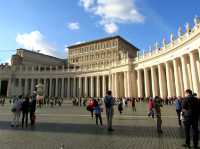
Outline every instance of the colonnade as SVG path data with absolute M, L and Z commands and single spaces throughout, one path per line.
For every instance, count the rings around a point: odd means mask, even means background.
M 122 97 L 126 96 L 127 97 L 131 96 L 130 82 L 131 72 L 129 71 L 125 71 L 123 72 L 113 72 L 108 74 L 100 75 L 102 74 L 98 75 L 73 76 L 69 75 L 68 77 L 62 77 L 34 78 L 22 78 L 8 79 L 7 92 L 7 96 L 19 95 L 21 94 L 26 96 L 27 95 L 31 95 L 34 93 L 32 92 L 36 90 L 36 85 L 40 83 L 44 85 L 44 95 L 47 96 L 52 97 L 50 96 L 57 97 L 69 97 L 67 98 L 74 97 L 103 97 L 106 95 L 106 91 L 108 90 L 112 90 L 113 94 L 113 96 L 118 97 Z
M 190 89 L 199 96 L 200 96 L 200 49 L 198 49 L 186 54 L 169 61 L 164 62 L 157 65 L 154 65 L 140 69 L 137 70 L 137 80 L 138 96 L 141 97 L 156 96 L 160 96 L 163 98 L 176 96 L 180 96 L 184 97 L 184 92 L 186 89 Z

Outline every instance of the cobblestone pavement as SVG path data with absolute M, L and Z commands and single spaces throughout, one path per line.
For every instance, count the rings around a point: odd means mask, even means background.
M 163 134 L 158 136 L 155 126 L 157 121 L 147 117 L 147 111 L 146 104 L 142 103 L 137 103 L 137 112 L 132 112 L 130 108 L 125 108 L 124 113 L 119 116 L 117 109 L 115 112 L 113 124 L 114 132 L 107 132 L 105 124 L 105 112 L 103 112 L 103 119 L 104 125 L 101 129 L 95 125 L 95 120 L 91 118 L 89 112 L 87 112 L 85 107 L 73 107 L 71 104 L 67 103 L 60 107 L 51 108 L 49 107 L 45 107 L 41 109 L 37 109 L 37 124 L 35 128 L 26 128 L 28 129 L 14 128 L 10 128 L 10 121 L 12 118 L 12 114 L 10 111 L 10 105 L 5 105 L 4 107 L 0 107 L 0 149 L 59 149 L 62 144 L 64 144 L 64 149 L 144 149 L 182 149 L 181 145 L 184 141 L 183 136 L 183 130 L 178 127 L 174 106 L 164 106 L 162 110 L 163 120 Z

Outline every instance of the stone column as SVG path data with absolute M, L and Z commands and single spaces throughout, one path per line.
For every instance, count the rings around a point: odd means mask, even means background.
M 137 79 L 138 93 L 138 97 L 142 97 L 143 94 L 142 89 L 142 81 L 141 70 L 137 70 Z
M 166 67 L 166 76 L 167 80 L 166 78 L 167 82 L 167 85 L 168 97 L 172 97 L 173 96 L 173 92 L 172 89 L 173 91 L 172 82 L 173 82 L 172 77 L 172 72 L 169 70 L 171 70 L 169 62 L 167 62 L 165 63 Z
M 33 94 L 34 88 L 34 79 L 31 79 L 31 94 Z
M 70 77 L 68 77 L 67 80 L 67 97 L 70 98 Z
M 85 79 L 85 97 L 88 97 L 88 81 L 86 76 Z
M 127 72 L 125 70 L 124 75 L 124 96 L 127 97 L 128 97 L 127 83 Z
M 58 78 L 55 78 L 55 96 L 58 97 Z
M 188 77 L 187 67 L 187 63 L 186 60 L 184 56 L 182 56 L 181 59 L 182 68 L 183 78 L 184 91 L 187 89 L 189 89 L 189 77 L 188 79 L 189 75 Z
M 163 65 L 161 64 L 159 64 L 158 67 L 159 81 L 160 95 L 160 97 L 164 99 L 167 95 L 166 81 L 164 71 Z
M 7 97 L 10 97 L 11 95 L 11 79 L 10 77 L 8 81 L 7 92 Z
M 61 97 L 64 98 L 65 87 L 64 86 L 64 78 L 61 78 L 62 85 L 61 86 Z
M 46 82 L 46 78 L 44 78 L 44 96 L 48 95 L 47 94 L 47 89 Z
M 98 76 L 96 77 L 97 81 L 96 88 L 97 92 L 96 90 L 97 96 L 98 97 L 100 97 L 100 77 Z
M 200 96 L 200 87 L 198 83 L 199 83 L 197 69 L 196 63 L 195 56 L 193 52 L 192 51 L 189 55 L 190 59 L 191 71 L 193 86 L 193 89 L 195 93 L 197 93 L 198 96 Z
M 130 82 L 131 84 L 130 72 L 131 71 L 127 71 L 127 96 L 130 97 L 131 97 L 131 85 Z
M 115 78 L 114 76 L 115 82 L 115 89 L 114 87 L 115 93 L 115 97 L 118 97 L 118 82 L 117 84 L 118 75 L 119 74 L 115 73 Z
M 153 97 L 158 96 L 158 79 L 156 73 L 155 67 L 153 65 L 151 68 L 151 75 L 152 85 Z
M 131 76 L 132 80 L 135 80 L 133 81 L 132 82 L 132 95 L 133 97 L 137 97 L 138 95 L 137 87 L 136 83 L 138 82 L 134 82 L 137 80 L 137 71 L 133 70 L 131 74 L 133 74 Z M 134 84 L 133 85 L 133 83 L 134 83 Z
M 19 82 L 18 86 L 19 90 L 17 91 L 19 91 L 19 95 L 22 95 L 22 78 L 19 78 Z
M 73 97 L 76 97 L 76 77 L 74 77 L 73 86 Z
M 115 81 L 115 73 L 113 73 L 112 76 L 112 93 L 114 97 L 115 95 L 115 84 L 116 86 Z
M 25 79 L 25 83 L 24 92 L 25 96 L 27 96 L 28 90 L 28 79 L 25 78 L 24 81 Z
M 109 76 L 109 90 L 112 90 L 112 77 L 110 73 Z
M 181 96 L 181 89 L 179 77 L 178 72 L 178 63 L 176 59 L 174 59 L 173 62 L 174 72 L 175 84 L 176 88 L 175 86 L 176 90 L 176 94 L 177 98 L 179 96 Z
M 82 79 L 83 78 L 79 77 L 79 97 L 82 97 Z
M 103 80 L 103 84 L 102 82 L 103 86 L 103 90 L 102 92 L 103 98 L 106 94 L 106 78 L 105 80 L 106 76 L 104 75 L 102 76 Z
M 90 87 L 90 91 L 91 95 L 89 96 L 94 97 L 94 79 L 93 78 L 95 77 L 91 76 L 90 79 L 91 79 L 90 82 L 91 83 Z
M 51 98 L 52 94 L 52 78 L 49 78 L 49 95 Z
M 150 81 L 149 83 L 150 79 L 148 73 L 148 69 L 146 68 L 144 68 L 144 75 L 145 89 L 145 96 L 148 97 L 150 96 Z

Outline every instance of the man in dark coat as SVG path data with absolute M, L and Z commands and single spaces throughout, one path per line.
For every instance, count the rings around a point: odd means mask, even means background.
M 32 96 L 32 100 L 30 104 L 30 117 L 31 125 L 32 127 L 35 123 L 35 118 L 36 104 L 36 94 L 35 92 Z
M 184 117 L 185 135 L 186 138 L 184 146 L 190 148 L 190 129 L 192 126 L 193 136 L 193 142 L 194 148 L 198 148 L 198 126 L 199 108 L 199 103 L 198 99 L 194 96 L 192 95 L 192 91 L 189 89 L 188 88 L 185 92 L 185 99 L 183 101 L 183 109 Z
M 25 118 L 26 129 L 28 126 L 28 119 L 29 105 L 29 97 L 25 97 L 25 99 L 22 104 L 22 114 L 23 112 L 22 119 L 22 129 L 24 125 L 24 120 Z

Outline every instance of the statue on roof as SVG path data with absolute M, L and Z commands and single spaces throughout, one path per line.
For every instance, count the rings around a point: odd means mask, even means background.
M 186 29 L 186 33 L 190 33 L 191 31 L 189 23 L 187 22 L 185 27 Z
M 162 43 L 163 43 L 163 47 L 166 47 L 166 41 L 164 37 Z
M 183 33 L 182 30 L 181 26 L 179 26 L 178 31 L 178 37 L 181 37 Z
M 194 21 L 195 26 L 198 26 L 200 22 L 200 20 L 198 16 L 196 15 L 195 14 Z
M 174 41 L 174 36 L 172 32 L 170 35 L 170 42 L 173 43 Z

